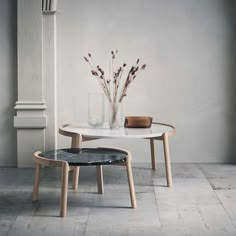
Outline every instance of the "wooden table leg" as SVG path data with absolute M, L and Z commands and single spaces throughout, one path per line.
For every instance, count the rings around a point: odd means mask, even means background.
M 78 186 L 79 174 L 80 167 L 77 166 L 73 168 L 73 174 L 72 185 L 72 189 L 77 190 L 78 190 Z
M 75 166 L 77 167 L 73 167 L 73 174 L 72 187 L 74 190 L 78 190 L 79 173 L 80 168 L 79 166 Z M 72 136 L 71 148 L 80 148 L 82 141 L 82 139 L 80 135 L 78 134 Z
M 61 198 L 60 202 L 61 200 L 60 207 L 60 215 L 61 217 L 65 217 L 66 216 L 67 208 L 67 201 L 68 185 L 68 181 L 69 167 L 68 162 L 67 164 L 66 162 L 62 164 L 62 173 L 61 190 Z
M 98 193 L 100 194 L 104 193 L 103 178 L 103 173 L 102 166 L 98 165 L 100 166 L 96 166 L 96 170 L 97 180 Z
M 136 198 L 134 186 L 133 176 L 132 171 L 131 160 L 129 159 L 132 159 L 128 157 L 126 161 L 126 165 L 127 173 L 129 188 L 130 194 L 131 204 L 132 208 L 136 208 Z
M 165 165 L 166 173 L 167 185 L 168 187 L 172 187 L 172 177 L 171 166 L 170 159 L 169 148 L 168 135 L 169 134 L 165 133 L 163 135 L 163 143 L 164 151 Z
M 151 159 L 152 169 L 155 170 L 156 168 L 156 160 L 155 151 L 156 153 L 154 139 L 150 139 L 150 145 L 151 155 Z
M 33 189 L 32 200 L 33 201 L 34 201 L 38 200 L 38 196 L 39 184 L 40 174 L 41 164 L 40 164 L 36 162 L 35 176 Z

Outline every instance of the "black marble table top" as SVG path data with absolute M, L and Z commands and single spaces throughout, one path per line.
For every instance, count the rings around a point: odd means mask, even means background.
M 107 148 L 69 148 L 67 149 L 61 149 L 43 152 L 38 155 L 41 157 L 51 160 L 61 160 L 68 162 L 69 165 L 81 166 L 102 165 L 108 165 L 114 163 L 118 163 L 123 162 L 126 160 L 127 154 L 126 152 L 118 150 L 114 150 Z

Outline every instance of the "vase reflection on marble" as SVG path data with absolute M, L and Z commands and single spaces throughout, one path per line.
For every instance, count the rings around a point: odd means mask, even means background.
M 122 103 L 120 102 L 110 102 L 109 105 L 109 127 L 112 129 L 117 129 L 123 126 L 123 122 L 122 107 Z
M 104 116 L 105 112 L 104 108 L 104 94 L 100 93 L 89 93 L 88 96 L 88 124 L 96 128 L 97 127 L 102 127 L 104 123 Z

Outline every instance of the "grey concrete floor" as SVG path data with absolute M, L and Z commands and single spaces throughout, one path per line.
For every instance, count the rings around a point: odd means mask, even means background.
M 226 236 L 236 236 L 236 165 L 210 164 L 172 164 L 174 188 L 167 188 L 165 179 L 164 166 L 160 165 L 156 171 L 151 170 L 149 164 L 133 164 L 133 170 L 137 202 L 137 209 L 131 209 L 125 167 L 109 166 L 104 167 L 104 180 L 105 194 L 96 194 L 95 167 L 82 167 L 78 192 L 68 189 L 68 209 L 66 218 L 59 218 L 60 182 L 60 170 L 56 168 L 46 168 L 42 170 L 39 196 L 40 200 L 35 203 L 31 203 L 31 197 L 34 174 L 34 169 L 0 168 L 0 236 L 55 235 L 59 236 L 80 235 L 113 235 L 132 235 L 137 236 L 142 235 L 199 236 L 203 235 Z

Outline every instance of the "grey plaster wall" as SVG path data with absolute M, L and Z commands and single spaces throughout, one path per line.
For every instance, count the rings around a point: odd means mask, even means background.
M 88 67 L 83 58 L 88 52 L 92 53 L 96 61 L 108 71 L 109 52 L 113 49 L 118 49 L 120 53 L 120 62 L 134 63 L 138 57 L 147 64 L 147 68 L 131 86 L 123 103 L 124 115 L 149 115 L 155 117 L 157 121 L 161 121 L 173 124 L 177 129 L 177 135 L 170 140 L 172 162 L 231 162 L 236 160 L 235 135 L 236 128 L 235 119 L 236 114 L 235 77 L 235 4 L 233 0 L 119 0 L 89 0 L 85 1 L 71 0 L 60 0 L 58 4 L 59 15 L 57 19 L 58 59 L 58 119 L 59 125 L 70 122 L 83 122 L 87 120 L 87 93 L 93 91 L 100 91 L 97 82 L 91 75 Z M 125 147 L 133 151 L 134 161 L 138 162 L 149 161 L 149 144 L 145 141 L 139 140 L 121 141 L 107 141 L 101 140 L 94 144 L 108 144 Z M 68 139 L 59 136 L 59 143 L 60 147 L 69 145 Z M 158 146 L 158 154 L 162 162 L 162 146 Z
M 17 5 L 16 0 L 1 0 L 0 3 L 0 166 L 16 166 L 16 132 L 13 127 L 14 105 L 16 100 L 17 72 L 16 46 L 17 42 L 16 35 L 16 9 Z

